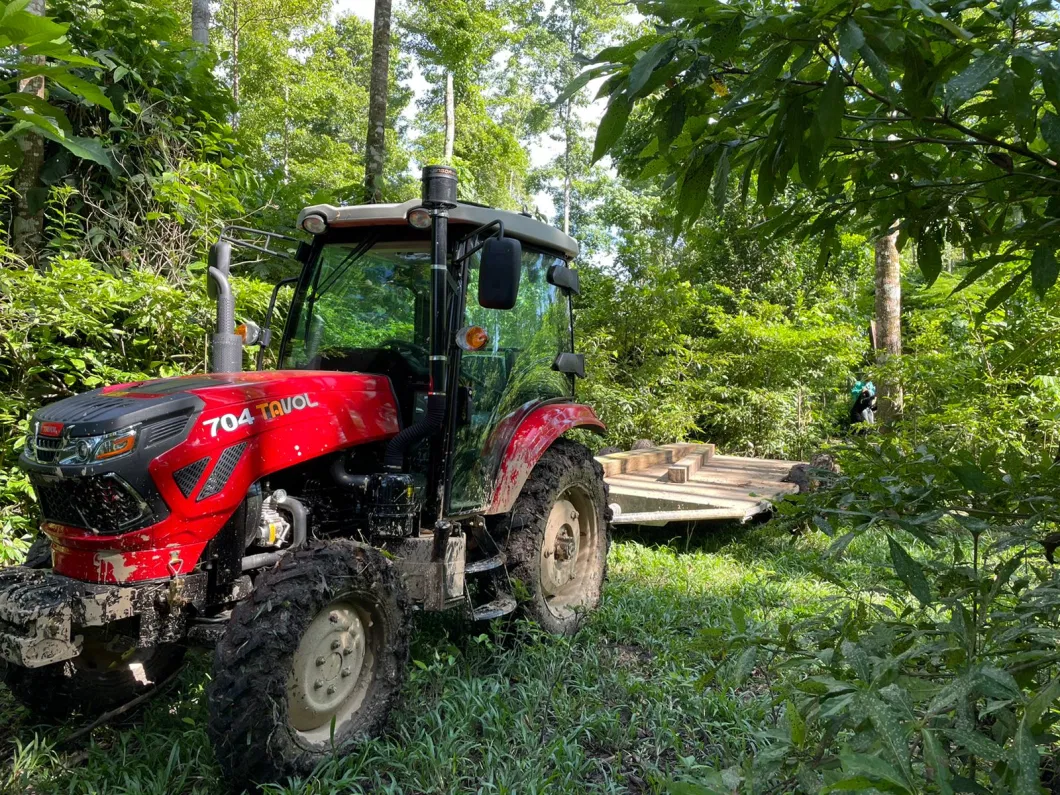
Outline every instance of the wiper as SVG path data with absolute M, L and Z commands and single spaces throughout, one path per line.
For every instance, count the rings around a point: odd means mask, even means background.
M 378 232 L 364 240 L 347 255 L 337 267 L 335 271 L 324 284 L 315 289 L 310 299 L 311 305 L 320 294 L 328 291 L 335 283 L 343 277 L 350 267 L 362 258 L 367 251 L 374 246 L 380 236 Z

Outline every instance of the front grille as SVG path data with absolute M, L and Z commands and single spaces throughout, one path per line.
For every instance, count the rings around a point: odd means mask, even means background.
M 198 497 L 199 501 L 218 493 L 222 490 L 235 468 L 246 446 L 246 441 L 225 449 L 203 487 Z
M 36 459 L 41 463 L 50 463 L 54 462 L 58 452 L 63 446 L 63 440 L 60 438 L 37 435 L 34 441 L 34 445 L 36 452 Z
M 116 534 L 131 528 L 150 514 L 150 510 L 142 498 L 122 479 L 112 474 L 102 476 L 57 480 L 31 475 L 31 481 L 37 495 L 43 518 L 47 521 L 86 529 L 105 534 Z

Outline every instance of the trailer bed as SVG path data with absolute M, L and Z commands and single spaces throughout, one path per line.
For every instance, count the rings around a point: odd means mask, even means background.
M 610 454 L 596 457 L 604 468 L 605 479 L 609 487 L 614 524 L 662 525 L 671 522 L 722 520 L 746 521 L 771 509 L 772 501 L 797 492 L 797 484 L 785 481 L 793 467 L 801 462 L 716 455 L 712 444 L 675 444 L 640 450 Z

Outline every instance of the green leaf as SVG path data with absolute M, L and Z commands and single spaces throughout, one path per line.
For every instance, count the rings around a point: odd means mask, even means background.
M 945 86 L 945 94 L 947 103 L 951 110 L 958 108 L 987 85 L 999 75 L 1006 64 L 1007 54 L 995 51 L 977 57 L 960 73 L 948 81 Z
M 924 230 L 918 242 L 918 264 L 928 286 L 933 285 L 942 270 L 941 249 L 941 243 L 938 234 L 935 230 Z
M 807 729 L 805 721 L 792 700 L 785 701 L 785 714 L 789 727 L 789 735 L 793 745 L 800 748 L 804 745 L 807 734 Z
M 715 213 L 721 215 L 724 210 L 728 193 L 730 169 L 730 148 L 723 145 L 716 165 L 714 177 L 714 191 L 713 198 Z
M 835 66 L 832 70 L 826 83 L 819 96 L 815 121 L 816 129 L 821 138 L 821 144 L 822 148 L 832 141 L 841 131 L 844 111 L 844 102 L 845 80 L 839 67 Z
M 1040 124 L 1040 128 L 1042 136 L 1054 154 L 1060 155 L 1060 116 L 1054 113 L 1046 111 L 1043 115 Z
M 898 766 L 902 774 L 901 783 L 908 786 L 913 779 L 908 740 L 905 732 L 886 704 L 874 695 L 866 694 L 860 699 L 860 703 L 887 752 Z
M 739 46 L 740 38 L 744 26 L 742 14 L 738 14 L 725 25 L 712 34 L 707 44 L 707 50 L 716 61 L 723 61 L 729 58 Z
M 1031 258 L 1031 280 L 1033 288 L 1040 298 L 1044 298 L 1047 291 L 1055 284 L 1060 268 L 1057 259 L 1055 249 L 1049 243 L 1041 242 Z
M 868 779 L 872 786 L 892 792 L 910 793 L 909 785 L 900 772 L 887 762 L 879 757 L 867 754 L 845 752 L 840 754 L 840 760 L 843 772 L 861 778 Z M 822 792 L 853 789 L 852 787 L 839 786 L 840 781 L 826 788 Z M 862 785 L 861 789 L 867 788 Z
M 840 50 L 843 57 L 848 63 L 853 61 L 861 47 L 865 45 L 865 39 L 863 31 L 853 18 L 848 15 L 838 27 Z
M 552 103 L 553 108 L 560 106 L 567 100 L 575 95 L 593 79 L 609 68 L 609 64 L 598 64 L 587 69 L 572 79 Z M 129 71 L 125 66 L 120 66 L 115 69 L 113 78 L 116 83 Z
M 950 780 L 950 773 L 948 757 L 942 748 L 934 731 L 925 728 L 920 731 L 923 742 L 924 760 L 929 778 L 938 789 L 940 795 L 953 795 L 953 790 Z
M 40 128 L 38 132 L 43 136 L 60 144 L 77 157 L 97 163 L 106 167 L 109 171 L 114 172 L 115 168 L 114 162 L 110 155 L 99 139 L 73 136 L 63 136 L 55 135 Z
M 973 264 L 972 268 L 952 291 L 951 295 L 955 294 L 968 287 L 991 270 L 998 264 L 1013 259 L 1012 255 L 1002 254 L 1000 255 L 995 255 L 974 261 L 974 264 L 970 262 L 963 263 L 957 267 Z
M 110 98 L 106 96 L 98 85 L 89 82 L 69 73 L 58 72 L 51 78 L 68 90 L 89 102 L 107 109 L 113 112 L 114 108 Z
M 888 534 L 888 540 L 891 559 L 897 575 L 906 585 L 922 606 L 927 606 L 932 602 L 930 587 L 919 564 Z
M 1044 713 L 1060 695 L 1060 676 L 1051 680 L 1046 687 L 1038 691 L 1025 708 L 1023 720 L 1029 727 L 1034 727 L 1040 722 Z
M 1013 746 L 1011 759 L 1015 774 L 1013 795 L 1037 795 L 1041 792 L 1040 755 L 1038 749 L 1026 720 L 1022 720 L 1019 725 Z
M 663 62 L 672 56 L 676 43 L 671 37 L 658 42 L 639 58 L 630 70 L 627 94 L 634 97 L 647 83 L 653 71 Z
M 986 493 L 991 487 L 991 483 L 989 477 L 975 464 L 967 463 L 954 465 L 949 467 L 962 486 L 974 493 Z
M 592 163 L 599 161 L 615 144 L 623 132 L 631 110 L 631 105 L 625 96 L 613 96 L 599 124 L 592 157 Z
M 977 319 L 981 322 L 989 312 L 995 309 L 1012 296 L 1019 288 L 1025 280 L 1030 271 L 1029 267 L 1015 275 L 1004 285 L 989 297 L 985 303 L 983 308 L 978 314 Z

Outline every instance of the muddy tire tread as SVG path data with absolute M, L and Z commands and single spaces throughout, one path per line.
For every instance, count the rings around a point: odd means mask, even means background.
M 601 465 L 583 445 L 561 438 L 545 451 L 529 476 L 511 511 L 498 525 L 494 535 L 505 545 L 510 579 L 532 584 L 538 581 L 538 555 L 548 515 L 555 499 L 571 484 L 579 482 L 588 487 L 598 514 L 598 531 L 602 537 L 602 562 L 599 568 L 599 582 L 593 585 L 595 592 L 585 609 L 592 610 L 598 606 L 603 583 L 607 577 L 607 556 L 610 548 L 612 511 L 608 506 L 608 490 Z M 583 623 L 580 616 L 562 620 L 552 614 L 534 588 L 530 588 L 531 598 L 520 603 L 520 611 L 524 617 L 532 619 L 549 632 L 559 635 L 573 635 Z
M 251 596 L 236 606 L 225 633 L 215 650 L 212 679 L 207 691 L 209 711 L 208 730 L 219 762 L 229 780 L 236 786 L 278 781 L 293 775 L 308 775 L 322 759 L 348 751 L 360 740 L 380 733 L 398 699 L 407 674 L 409 650 L 408 600 L 397 573 L 379 551 L 346 539 L 315 543 L 286 556 L 277 568 L 261 575 Z M 306 626 L 321 609 L 337 597 L 349 592 L 372 593 L 384 612 L 390 644 L 381 650 L 375 666 L 376 676 L 352 725 L 335 736 L 335 747 L 312 745 L 288 725 L 286 685 L 291 661 Z

